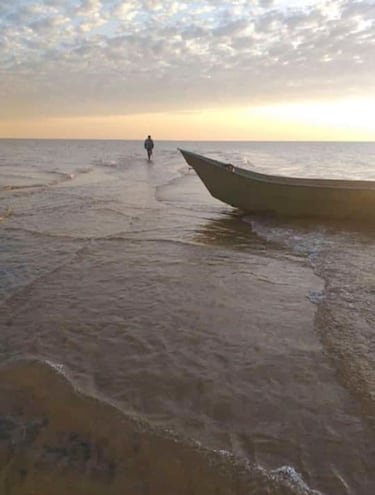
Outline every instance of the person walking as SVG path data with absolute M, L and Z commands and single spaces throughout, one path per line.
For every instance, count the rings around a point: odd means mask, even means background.
M 150 135 L 148 135 L 144 142 L 144 148 L 146 149 L 148 158 L 148 161 L 152 160 L 151 159 L 152 154 L 154 146 L 154 143 Z

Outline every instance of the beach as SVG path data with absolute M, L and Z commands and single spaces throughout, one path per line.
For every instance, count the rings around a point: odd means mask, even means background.
M 375 403 L 374 302 L 375 276 L 373 272 L 374 230 L 371 225 L 295 220 L 246 215 L 212 198 L 177 150 L 178 146 L 268 174 L 374 180 L 375 143 L 156 142 L 152 162 L 148 162 L 141 141 L 0 140 L 0 329 L 0 491 L 5 494 L 197 494 L 283 494 L 370 495 L 375 492 L 374 423 Z

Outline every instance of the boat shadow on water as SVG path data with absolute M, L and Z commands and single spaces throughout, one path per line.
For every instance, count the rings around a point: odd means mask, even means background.
M 271 233 L 284 232 L 286 238 L 292 233 L 297 236 L 305 235 L 312 236 L 317 233 L 332 237 L 347 235 L 361 243 L 367 243 L 375 241 L 375 225 L 365 221 L 341 220 L 324 220 L 317 218 L 282 218 L 270 213 L 250 214 L 234 208 L 231 212 L 223 212 L 222 216 L 210 220 L 205 223 L 199 225 L 195 232 L 194 239 L 197 243 L 213 247 L 233 249 L 237 251 L 251 252 L 268 251 L 269 253 L 273 250 L 283 251 L 289 247 L 276 235 L 262 235 L 263 232 Z
M 235 211 L 223 214 L 223 216 L 208 221 L 197 228 L 195 234 L 194 239 L 197 243 L 209 246 L 215 246 L 221 248 L 226 248 L 238 250 L 260 250 L 265 249 L 265 242 L 252 229 L 251 224 L 245 221 L 246 217 L 241 211 Z

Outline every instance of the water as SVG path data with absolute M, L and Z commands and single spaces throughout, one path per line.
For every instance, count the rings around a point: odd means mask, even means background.
M 283 220 L 244 215 L 212 198 L 176 149 L 180 147 L 260 171 L 307 177 L 375 179 L 375 143 L 250 143 L 157 142 L 152 163 L 148 163 L 141 142 L 0 140 L 0 492 L 6 494 L 218 494 L 289 494 L 372 495 L 375 491 L 375 397 L 374 226 L 339 223 Z

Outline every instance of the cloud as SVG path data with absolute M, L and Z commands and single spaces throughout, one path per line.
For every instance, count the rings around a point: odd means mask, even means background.
M 308 2 L 259 1 L 235 0 L 230 3 L 220 0 L 197 0 L 182 3 L 171 0 L 101 0 L 36 0 L 32 5 L 26 0 L 7 0 L 0 5 L 0 103 L 3 116 L 25 115 L 104 114 L 187 109 L 225 105 L 246 105 L 300 99 L 357 96 L 374 93 L 375 3 L 371 0 L 335 0 Z

